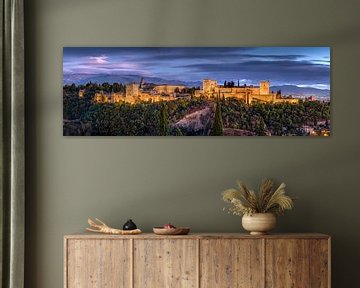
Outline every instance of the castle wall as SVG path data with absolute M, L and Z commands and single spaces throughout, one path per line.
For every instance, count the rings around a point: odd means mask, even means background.
M 221 87 L 219 86 L 216 91 L 220 92 L 220 94 L 222 93 L 233 94 L 250 93 L 256 95 L 260 94 L 260 88 L 258 87 Z
M 261 95 L 257 94 L 259 95 L 252 95 L 250 103 L 255 101 L 260 102 L 271 102 L 271 103 L 275 101 L 276 95 L 274 94 Z
M 137 102 L 137 98 L 134 96 L 130 95 L 126 95 L 125 99 L 125 103 L 134 104 Z
M 152 96 L 152 101 L 154 102 L 167 101 L 171 101 L 176 99 L 175 97 L 171 96 L 165 96 L 155 95 L 157 96 Z
M 275 98 L 274 103 L 284 103 L 297 104 L 299 103 L 299 99 L 291 98 L 279 98 L 281 99 L 276 99 Z
M 125 95 L 122 93 L 111 93 L 111 103 L 117 103 L 125 101 Z
M 159 94 L 173 94 L 177 89 L 179 90 L 181 90 L 187 87 L 183 85 L 158 85 L 154 87 L 154 90 Z
M 107 103 L 109 102 L 109 98 L 107 94 L 105 94 L 102 92 L 98 93 L 95 93 L 93 100 L 93 102 L 98 103 Z

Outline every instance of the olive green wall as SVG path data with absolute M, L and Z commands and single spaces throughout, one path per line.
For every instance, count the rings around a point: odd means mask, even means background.
M 177 225 L 190 225 L 194 231 L 229 232 L 241 231 L 239 218 L 224 213 L 220 196 L 221 191 L 234 185 L 238 177 L 253 186 L 266 176 L 288 183 L 288 193 L 299 197 L 295 210 L 280 219 L 278 232 L 323 232 L 333 235 L 333 287 L 358 287 L 360 247 L 359 210 L 360 194 L 359 183 L 360 145 L 359 120 L 360 98 L 359 92 L 360 40 L 359 1 L 313 0 L 292 1 L 286 0 L 259 1 L 249 0 L 196 1 L 192 0 L 106 0 L 35 0 L 26 2 L 27 169 L 27 234 L 26 286 L 37 288 L 62 288 L 63 234 L 83 231 L 88 216 L 99 217 L 114 226 L 119 226 L 130 217 L 146 232 L 155 225 L 171 222 Z M 332 110 L 333 134 L 330 138 L 286 137 L 260 138 L 200 138 L 62 137 L 62 46 L 277 46 L 281 45 L 308 46 L 331 46 L 332 58 Z

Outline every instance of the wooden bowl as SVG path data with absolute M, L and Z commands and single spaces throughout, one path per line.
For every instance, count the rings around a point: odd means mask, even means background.
M 154 233 L 158 235 L 185 235 L 189 233 L 190 229 L 189 227 L 185 227 L 169 228 L 158 227 L 154 227 L 153 230 Z

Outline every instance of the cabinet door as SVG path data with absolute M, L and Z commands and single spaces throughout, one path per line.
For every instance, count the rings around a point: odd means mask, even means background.
M 65 279 L 65 288 L 127 288 L 131 287 L 131 251 L 130 240 L 115 240 L 101 239 L 97 240 L 93 239 L 68 239 L 66 252 L 67 264 Z
M 206 288 L 210 287 L 215 288 L 258 288 L 263 287 L 264 283 L 263 242 L 259 239 L 204 239 L 200 241 L 200 287 Z
M 330 240 L 326 239 L 312 239 L 310 242 L 310 288 L 326 288 L 330 287 L 330 281 L 331 283 L 330 274 L 330 264 L 331 266 L 330 259 Z
M 295 288 L 300 288 L 309 287 L 310 271 L 310 255 L 309 246 L 310 240 L 304 239 L 266 239 L 266 288 L 286 288 L 290 287 Z
M 197 277 L 198 273 L 197 264 L 197 240 L 191 239 L 139 239 L 134 241 L 134 288 L 172 288 L 176 287 L 183 288 L 188 288 L 197 287 Z

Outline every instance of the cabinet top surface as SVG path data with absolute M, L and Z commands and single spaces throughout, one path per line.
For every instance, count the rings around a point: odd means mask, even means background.
M 213 239 L 211 238 L 220 239 L 310 239 L 328 239 L 331 237 L 328 235 L 317 233 L 297 233 L 275 234 L 257 235 L 253 235 L 242 233 L 190 233 L 187 235 L 157 235 L 153 233 L 144 233 L 136 235 L 115 235 L 96 233 L 89 233 L 86 232 L 82 233 L 71 234 L 63 236 L 66 239 L 165 239 L 163 238 L 170 239 L 172 238 L 177 239 Z

